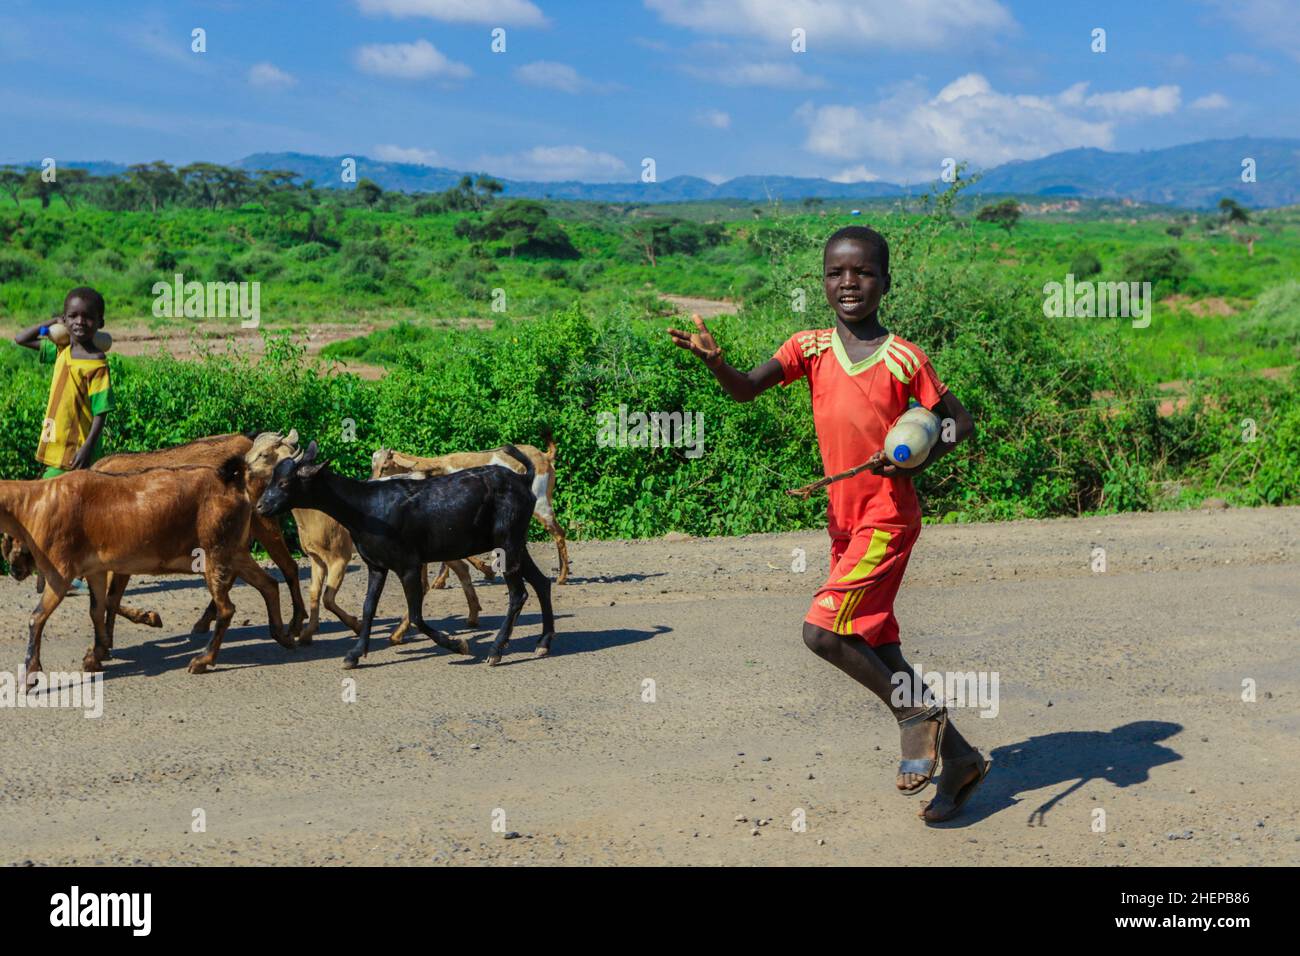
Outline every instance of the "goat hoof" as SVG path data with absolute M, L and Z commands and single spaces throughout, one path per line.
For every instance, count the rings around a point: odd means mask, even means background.
M 190 674 L 201 674 L 207 672 L 211 662 L 207 661 L 202 658 L 196 658 L 190 662 L 187 669 Z
M 83 658 L 83 672 L 90 673 L 99 672 L 103 670 L 102 664 L 99 658 L 91 652 Z
M 345 656 L 343 664 L 343 669 L 355 669 L 359 667 L 359 660 Z
M 539 658 L 547 656 L 550 650 L 549 646 L 539 644 L 535 649 L 534 656 Z
M 487 665 L 490 667 L 494 667 L 499 665 L 501 660 L 501 655 L 490 655 L 487 659 Z
M 393 634 L 389 636 L 389 642 L 390 646 L 396 646 L 406 643 L 404 634 Z
M 42 669 L 38 663 L 35 667 L 27 670 L 26 677 L 24 683 L 24 691 L 29 692 L 38 683 Z
M 310 646 L 313 641 L 313 633 L 303 633 L 298 636 L 297 642 L 298 646 Z
M 159 628 L 162 626 L 162 620 L 158 612 L 150 611 L 143 616 L 141 623 L 148 627 Z
M 465 638 L 458 638 L 458 653 L 465 655 L 471 655 L 472 651 L 468 642 Z M 497 659 L 499 660 L 499 655 Z

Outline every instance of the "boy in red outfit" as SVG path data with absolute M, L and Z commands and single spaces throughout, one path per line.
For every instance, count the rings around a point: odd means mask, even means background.
M 942 755 L 944 770 L 937 783 L 937 796 L 919 812 L 927 823 L 954 817 L 987 773 L 989 763 L 958 734 L 942 704 L 926 706 L 904 693 L 900 707 L 898 688 L 913 687 L 913 670 L 902 656 L 893 602 L 922 522 L 912 477 L 974 433 L 970 414 L 938 378 L 923 350 L 882 327 L 877 309 L 890 284 L 888 244 L 881 234 L 864 227 L 844 227 L 829 238 L 824 251 L 824 292 L 837 317 L 834 328 L 799 332 L 786 341 L 772 359 L 745 374 L 727 364 L 701 318 L 694 317 L 695 331 L 667 330 L 677 344 L 699 356 L 736 401 L 748 401 L 777 384 L 788 385 L 806 376 L 811 389 L 814 421 L 826 477 L 866 464 L 866 470 L 828 485 L 828 530 L 831 537 L 831 574 L 815 595 L 802 631 L 809 648 L 876 694 L 892 711 L 900 726 L 902 757 L 895 786 L 907 795 L 921 792 L 933 778 Z M 912 400 L 955 425 L 952 442 L 941 437 L 921 466 L 901 470 L 884 456 L 884 436 Z

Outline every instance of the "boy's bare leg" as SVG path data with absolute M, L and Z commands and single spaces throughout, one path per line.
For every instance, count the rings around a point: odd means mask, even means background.
M 804 641 L 813 652 L 834 665 L 876 695 L 890 710 L 899 721 L 926 710 L 925 704 L 912 700 L 913 671 L 905 662 L 897 645 L 887 645 L 876 650 L 857 637 L 845 637 L 806 622 L 803 626 Z M 925 719 L 907 725 L 901 729 L 903 758 L 935 759 L 935 739 L 938 733 L 938 722 Z M 940 753 L 946 757 L 967 753 L 971 748 L 949 722 L 944 734 Z M 914 790 L 925 778 L 922 774 L 902 773 L 897 776 L 896 787 L 902 791 Z M 894 674 L 902 672 L 907 679 L 901 683 L 901 696 L 904 706 L 895 706 L 893 701 L 896 685 Z

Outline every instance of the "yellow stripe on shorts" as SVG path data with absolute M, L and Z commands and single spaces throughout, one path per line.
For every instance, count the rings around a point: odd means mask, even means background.
M 866 592 L 865 587 L 851 592 L 846 596 L 837 615 L 833 630 L 837 634 L 848 635 L 851 631 L 851 622 L 853 614 Z
M 856 582 L 869 576 L 882 561 L 889 543 L 892 538 L 891 533 L 877 529 L 873 531 L 871 541 L 865 553 L 854 568 L 836 583 L 842 584 Z

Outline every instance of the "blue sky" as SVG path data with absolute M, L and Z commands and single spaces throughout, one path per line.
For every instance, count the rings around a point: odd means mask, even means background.
M 487 171 L 515 179 L 631 181 L 651 156 L 660 180 L 684 173 L 719 180 L 754 173 L 908 182 L 933 179 L 945 157 L 970 160 L 977 168 L 1083 145 L 1127 151 L 1237 135 L 1300 137 L 1300 23 L 1293 0 L 1151 0 L 1069 3 L 1010 0 L 510 0 L 175 0 L 171 2 L 7 0 L 0 9 L 0 160 L 229 161 L 262 150 L 357 155 Z M 191 30 L 206 30 L 207 52 L 191 51 Z M 491 52 L 492 29 L 505 29 L 505 53 Z M 1091 52 L 1093 28 L 1105 29 L 1106 52 Z M 806 51 L 792 52 L 791 30 L 804 30 Z

